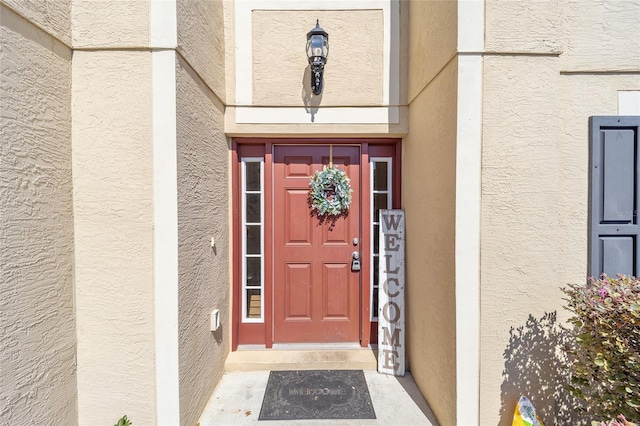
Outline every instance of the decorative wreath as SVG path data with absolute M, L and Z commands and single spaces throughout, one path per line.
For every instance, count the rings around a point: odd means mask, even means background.
M 313 213 L 320 217 L 335 216 L 345 215 L 350 207 L 352 198 L 352 190 L 350 184 L 350 180 L 345 172 L 334 166 L 330 167 L 325 166 L 322 171 L 317 171 L 311 176 L 309 185 L 310 187 L 309 202 Z

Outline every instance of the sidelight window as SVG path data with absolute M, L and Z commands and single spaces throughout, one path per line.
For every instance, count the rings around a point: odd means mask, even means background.
M 371 239 L 372 243 L 371 251 L 372 255 L 371 268 L 371 321 L 378 321 L 378 300 L 379 278 L 378 274 L 379 260 L 379 243 L 380 209 L 392 209 L 392 157 L 373 157 L 370 162 L 371 172 L 371 213 L 373 219 L 371 227 Z
M 264 199 L 263 195 L 264 181 L 263 176 L 264 158 L 241 158 L 241 173 L 242 195 L 241 203 L 242 219 L 242 300 L 243 311 L 242 322 L 263 322 L 264 302 L 264 217 L 263 213 Z

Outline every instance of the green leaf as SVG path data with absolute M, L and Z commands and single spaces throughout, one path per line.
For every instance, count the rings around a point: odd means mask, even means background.
M 132 426 L 132 422 L 128 419 L 126 415 L 119 419 L 118 422 L 113 426 Z
M 640 408 L 640 402 L 637 401 L 627 400 L 626 399 L 625 403 L 633 408 Z

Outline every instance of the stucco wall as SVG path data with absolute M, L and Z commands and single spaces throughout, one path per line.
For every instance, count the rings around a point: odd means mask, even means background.
M 231 327 L 228 321 L 230 304 L 229 239 L 229 227 L 228 145 L 223 129 L 223 106 L 185 61 L 179 60 L 176 69 L 177 91 L 178 204 L 179 274 L 179 297 L 180 417 L 182 424 L 191 425 L 196 423 L 224 370 L 224 363 L 230 347 Z M 220 309 L 221 329 L 211 333 L 209 319 L 214 309 Z M 215 248 L 210 245 L 212 236 L 215 240 Z
M 563 45 L 559 36 L 562 21 L 560 1 L 554 0 L 542 0 L 527 2 L 492 0 L 485 0 L 485 50 L 489 52 L 544 52 L 559 51 Z
M 559 239 L 558 183 L 561 177 L 560 158 L 560 81 L 557 58 L 515 57 L 484 57 L 485 80 L 483 110 L 481 283 L 481 407 L 480 418 L 489 424 L 510 424 L 517 399 L 522 393 L 533 399 L 545 422 L 553 424 L 554 394 L 561 385 L 556 380 L 553 362 L 555 350 L 555 314 L 561 309 L 562 301 L 556 274 Z
M 228 2 L 222 1 L 223 15 L 223 27 L 219 29 L 224 31 L 223 49 L 225 66 L 224 67 L 225 80 L 224 95 L 220 97 L 225 100 L 235 100 L 235 86 L 236 82 L 235 75 L 235 8 L 235 2 Z M 233 103 L 227 101 L 227 104 Z
M 75 322 L 73 291 L 73 224 L 71 168 L 71 55 L 69 47 L 0 4 L 1 76 L 0 102 L 2 113 L 0 129 L 0 304 L 0 424 L 76 424 L 76 403 Z M 45 10 L 41 2 L 13 4 L 23 14 L 37 20 L 39 25 L 54 32 L 56 37 L 65 38 L 68 24 L 68 11 L 64 2 L 58 2 Z
M 409 135 L 405 138 L 403 148 L 403 206 L 406 212 L 407 228 L 406 268 L 407 280 L 406 300 L 407 308 L 407 344 L 409 367 L 414 378 L 437 418 L 443 425 L 456 424 L 456 408 L 455 273 L 455 189 L 456 153 L 457 61 L 453 60 L 435 77 L 409 106 Z
M 442 425 L 456 424 L 456 371 L 455 232 L 457 101 L 457 3 L 453 1 L 412 1 L 401 3 L 401 14 L 408 23 L 408 30 L 402 33 L 409 53 L 407 82 L 409 105 L 409 132 L 403 142 L 402 198 L 407 220 L 407 288 L 406 293 L 407 315 L 407 350 L 409 367 L 416 382 Z
M 177 18 L 178 52 L 198 73 L 204 81 L 215 93 L 222 100 L 226 99 L 225 80 L 225 29 L 224 2 L 220 0 L 178 0 L 177 5 Z
M 289 6 L 279 2 L 246 1 L 233 3 L 225 2 L 227 61 L 227 92 L 234 101 L 227 104 L 225 115 L 225 130 L 229 136 L 267 135 L 275 137 L 296 135 L 369 136 L 401 136 L 407 133 L 406 90 L 406 64 L 399 59 L 406 53 L 407 14 L 399 11 L 405 8 L 404 2 L 342 2 L 334 3 L 315 0 Z M 306 35 L 315 25 L 316 18 L 329 35 L 329 56 L 324 75 L 325 84 L 321 95 L 312 95 L 310 67 L 305 53 Z
M 256 10 L 252 12 L 253 104 L 264 106 L 296 106 L 309 105 L 312 95 L 310 87 L 310 71 L 305 51 L 306 35 L 316 24 L 315 19 L 319 19 L 321 27 L 329 33 L 329 56 L 324 75 L 325 84 L 321 98 L 322 106 L 381 105 L 383 84 L 383 15 L 381 10 L 303 11 L 264 11 Z
M 150 1 L 146 0 L 72 0 L 73 19 L 72 32 L 72 43 L 74 48 L 115 48 L 148 46 L 150 37 L 149 24 Z
M 408 40 L 408 95 L 409 101 L 413 100 L 436 75 L 442 70 L 445 65 L 455 57 L 457 50 L 457 15 L 458 7 L 456 1 L 402 1 L 401 6 L 402 14 L 408 15 L 408 28 L 409 32 L 406 36 Z
M 226 97 L 225 74 L 225 6 L 223 1 L 181 1 L 177 3 L 178 60 L 176 65 L 178 193 L 178 256 L 179 280 L 178 297 L 180 417 L 182 424 L 191 425 L 196 423 L 224 370 L 224 363 L 230 347 L 230 326 L 228 319 L 230 315 L 229 226 L 228 144 L 224 132 L 224 108 L 223 101 Z M 211 333 L 209 319 L 213 309 L 220 309 L 222 328 Z M 215 238 L 215 248 L 211 247 L 211 237 Z
M 562 69 L 568 71 L 606 71 L 610 70 L 633 71 L 637 73 L 640 69 L 640 37 L 634 36 L 640 33 L 640 2 L 636 0 L 617 1 L 607 0 L 573 0 L 562 2 L 561 10 L 563 18 L 562 32 L 563 38 L 563 54 L 561 58 Z
M 7 6 L 21 16 L 54 38 L 55 38 L 67 45 L 71 45 L 71 0 L 61 0 L 53 2 L 45 0 L 2 0 L 1 3 Z
M 588 156 L 588 117 L 592 115 L 616 115 L 618 91 L 640 89 L 640 42 L 629 35 L 640 32 L 640 1 L 501 2 L 487 1 L 486 50 L 503 53 L 484 56 L 483 144 L 482 159 L 481 356 L 480 419 L 488 424 L 509 425 L 516 399 L 522 394 L 529 395 L 546 424 L 575 424 L 569 417 L 573 400 L 563 389 L 567 373 L 560 370 L 558 345 L 564 338 L 558 327 L 566 318 L 560 286 L 584 281 L 587 268 Z
M 83 424 L 111 424 L 125 414 L 136 424 L 155 424 L 153 252 L 153 188 L 151 114 L 151 53 L 136 51 L 75 51 L 73 62 L 73 171 L 76 246 L 76 300 L 77 306 L 79 422 Z

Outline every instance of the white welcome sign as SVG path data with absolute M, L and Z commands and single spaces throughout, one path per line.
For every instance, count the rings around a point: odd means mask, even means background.
M 379 259 L 378 341 L 378 372 L 398 376 L 405 376 L 405 303 L 404 299 L 405 277 L 405 218 L 403 210 L 386 210 L 380 210 Z

